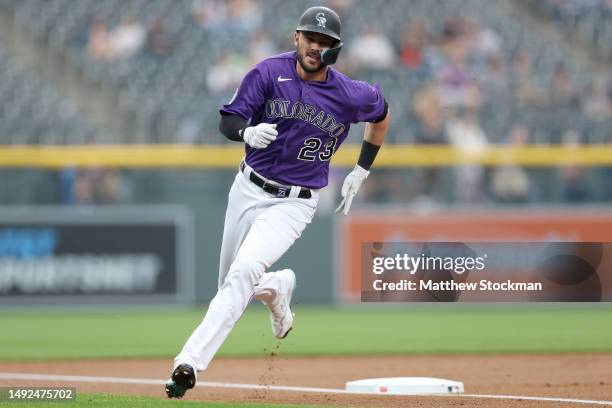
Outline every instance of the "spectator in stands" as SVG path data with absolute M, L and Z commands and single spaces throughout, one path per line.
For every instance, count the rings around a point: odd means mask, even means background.
M 515 164 L 510 164 L 494 168 L 492 172 L 491 181 L 491 192 L 495 201 L 502 203 L 524 203 L 528 201 L 532 198 L 533 189 L 531 185 L 529 176 L 524 168 Z M 508 151 L 511 152 L 513 147 L 519 147 L 529 143 L 530 136 L 527 128 L 522 125 L 514 125 L 507 136 Z
M 470 44 L 468 40 L 469 27 L 465 19 L 459 18 L 448 19 L 445 25 L 440 41 L 441 59 L 436 65 L 434 75 L 440 96 L 440 100 L 448 107 L 461 107 L 474 108 L 480 105 L 481 96 L 480 91 L 473 79 L 473 75 L 468 68 L 467 63 L 470 50 Z
M 239 83 L 244 75 L 248 70 L 249 66 L 245 55 L 241 54 L 229 54 L 223 56 L 208 72 L 206 78 L 206 82 L 209 90 L 214 93 L 222 93 L 236 87 Z
M 64 167 L 59 174 L 59 182 L 60 202 L 64 205 L 85 205 L 114 204 L 129 201 L 132 196 L 133 191 L 131 183 L 125 177 L 121 170 L 107 167 Z M 94 145 L 96 141 L 92 138 L 87 141 L 87 145 Z
M 477 109 L 473 108 L 466 108 L 461 115 L 448 120 L 446 128 L 447 137 L 452 146 L 456 148 L 463 156 L 479 156 L 488 145 L 488 140 L 478 121 Z M 484 167 L 478 164 L 472 165 L 460 165 L 455 168 L 455 201 L 462 203 L 473 203 L 481 201 L 483 194 Z
M 110 45 L 109 34 L 106 20 L 103 18 L 95 15 L 91 20 L 89 28 L 89 31 L 87 47 L 87 53 L 90 58 L 97 61 L 106 62 L 112 61 L 113 57 L 113 53 Z
M 424 60 L 424 49 L 428 44 L 428 35 L 425 23 L 423 20 L 414 18 L 408 21 L 401 32 L 399 41 L 401 60 L 404 66 L 411 70 L 417 70 L 423 67 Z
M 605 81 L 600 79 L 596 79 L 589 85 L 587 93 L 583 98 L 582 111 L 586 118 L 595 121 L 604 121 L 612 117 L 612 102 L 611 95 L 608 95 L 608 87 Z M 609 86 L 612 95 L 612 81 Z
M 588 202 L 591 198 L 591 191 L 587 182 L 588 172 L 584 167 L 573 165 L 567 165 L 559 167 L 559 173 L 561 184 L 561 190 L 562 200 L 566 202 L 573 203 Z M 563 133 L 563 145 L 567 147 L 574 147 L 578 146 L 582 143 L 581 136 L 576 132 L 572 130 Z
M 587 171 L 584 167 L 574 166 L 564 166 L 560 168 L 560 177 L 562 185 L 562 200 L 569 203 L 580 203 L 589 201 L 591 197 L 590 188 L 586 183 Z
M 94 199 L 97 204 L 115 204 L 125 200 L 125 185 L 122 174 L 118 170 L 106 168 L 99 171 L 95 180 L 94 191 Z
M 146 29 L 141 23 L 131 16 L 125 16 L 121 21 L 119 25 L 112 30 L 109 35 L 109 41 L 113 57 L 120 58 L 126 58 L 136 54 L 141 50 L 145 43 L 146 39 Z
M 549 105 L 553 108 L 561 108 L 566 107 L 579 109 L 579 96 L 575 85 L 566 68 L 563 64 L 558 64 L 555 68 L 551 81 L 548 98 L 549 98 Z
M 524 52 L 519 50 L 513 57 L 511 66 L 512 70 L 510 77 L 510 87 L 513 91 L 513 95 L 515 99 L 519 104 L 528 105 L 542 105 L 545 101 L 545 96 L 541 86 L 536 83 L 531 69 L 531 65 L 527 56 Z
M 247 56 L 248 60 L 247 64 L 250 66 L 254 66 L 255 64 L 271 55 L 275 55 L 278 51 L 273 41 L 269 37 L 265 30 L 260 29 L 250 36 L 249 43 L 247 47 L 248 52 Z
M 73 205 L 75 202 L 75 196 L 74 191 L 77 172 L 74 167 L 64 167 L 59 171 L 58 175 L 59 187 L 60 203 L 63 205 Z
M 79 205 L 89 205 L 94 204 L 93 193 L 93 180 L 88 176 L 92 173 L 80 169 L 77 173 L 76 177 L 74 181 L 73 190 L 73 198 L 71 201 L 72 204 Z
M 448 144 L 444 130 L 444 117 L 441 104 L 437 93 L 433 85 L 428 84 L 414 95 L 412 107 L 413 115 L 417 122 L 417 126 L 415 136 L 415 142 L 419 144 L 428 145 L 439 145 Z M 415 180 L 412 184 L 411 196 L 433 196 L 435 188 L 440 184 L 441 177 L 445 170 L 438 167 L 424 167 L 418 169 L 415 173 Z
M 502 44 L 500 37 L 497 32 L 490 28 L 479 26 L 476 21 L 467 20 L 466 24 L 466 33 L 467 41 L 469 41 L 471 51 L 478 60 L 485 60 L 491 56 L 501 57 Z
M 241 32 L 246 33 L 250 33 L 257 30 L 261 27 L 263 21 L 262 6 L 255 0 L 194 0 L 192 4 L 192 16 L 195 22 L 201 27 L 207 31 L 212 32 L 229 32 L 235 34 Z
M 250 33 L 260 28 L 263 20 L 262 10 L 262 6 L 254 0 L 226 0 L 227 4 L 227 20 L 228 28 L 235 31 Z
M 493 53 L 487 56 L 485 64 L 483 68 L 481 68 L 475 76 L 476 83 L 481 91 L 485 103 L 490 102 L 498 103 L 502 102 L 507 104 L 510 103 L 509 92 L 509 80 L 506 69 L 502 59 L 501 55 Z
M 351 63 L 357 68 L 385 69 L 389 69 L 393 68 L 396 58 L 396 54 L 393 46 L 389 39 L 379 30 L 374 26 L 369 26 L 365 27 L 353 40 L 347 51 Z
M 379 203 L 390 203 L 406 202 L 407 198 L 406 194 L 407 189 L 401 178 L 401 173 L 394 169 L 388 169 L 382 168 L 371 174 L 375 179 L 367 186 L 364 185 L 364 193 L 362 197 L 357 198 L 358 202 Z
M 173 42 L 165 29 L 162 18 L 157 17 L 149 20 L 147 27 L 147 37 L 146 50 L 151 55 L 161 57 L 165 56 L 173 49 Z
M 124 201 L 131 195 L 122 175 L 118 170 L 107 168 L 82 168 L 77 170 L 72 191 L 73 198 L 68 200 L 64 203 L 79 205 L 114 204 Z
M 417 131 L 415 137 L 415 141 L 420 144 L 446 144 L 447 142 L 444 132 L 444 118 L 440 98 L 433 85 L 429 84 L 422 88 L 414 95 L 412 103 L 412 108 L 414 115 L 418 122 Z
M 205 30 L 213 32 L 224 30 L 227 18 L 227 8 L 225 0 L 194 0 L 192 4 L 192 17 L 197 24 Z
M 327 6 L 333 10 L 337 12 L 342 21 L 354 4 L 354 0 L 327 0 Z
M 175 139 L 177 143 L 184 144 L 195 144 L 201 135 L 203 131 L 203 124 L 201 118 L 191 117 L 188 116 L 181 119 L 178 124 L 175 135 Z

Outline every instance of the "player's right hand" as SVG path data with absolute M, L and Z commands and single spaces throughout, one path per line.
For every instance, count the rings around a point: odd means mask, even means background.
M 261 123 L 253 127 L 248 127 L 244 129 L 243 134 L 243 138 L 246 143 L 253 148 L 258 149 L 263 149 L 267 147 L 272 142 L 277 139 L 278 132 L 276 129 L 277 124 Z

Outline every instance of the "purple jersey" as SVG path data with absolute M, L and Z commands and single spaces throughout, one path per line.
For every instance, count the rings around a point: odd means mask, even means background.
M 328 182 L 329 160 L 346 138 L 352 123 L 371 122 L 381 118 L 384 112 L 384 98 L 379 87 L 360 81 L 353 80 L 330 67 L 326 81 L 304 81 L 298 76 L 296 68 L 296 52 L 289 52 L 263 60 L 245 76 L 231 101 L 220 109 L 221 113 L 237 115 L 248 121 L 251 127 L 261 123 L 275 123 L 279 134 L 276 140 L 264 149 L 255 149 L 246 144 L 246 162 L 257 172 L 270 180 L 289 185 L 296 185 L 316 189 L 326 186 Z

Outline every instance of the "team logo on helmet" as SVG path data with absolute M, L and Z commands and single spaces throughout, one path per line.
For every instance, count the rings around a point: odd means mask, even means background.
M 324 16 L 326 15 L 322 12 L 320 12 L 316 14 L 316 19 L 318 22 L 318 26 L 326 28 L 325 23 L 326 25 L 326 19 Z

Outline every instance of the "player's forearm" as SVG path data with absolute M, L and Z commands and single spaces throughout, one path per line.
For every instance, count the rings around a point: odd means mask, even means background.
M 364 139 L 357 165 L 366 170 L 369 170 L 375 159 L 381 146 L 384 142 L 388 129 L 390 115 L 388 112 L 385 119 L 380 122 L 371 123 L 367 123 L 365 128 Z
M 221 115 L 221 119 L 219 125 L 219 129 L 224 136 L 230 140 L 235 141 L 243 141 L 243 138 L 240 132 L 242 130 L 246 127 L 247 121 L 236 115 Z

